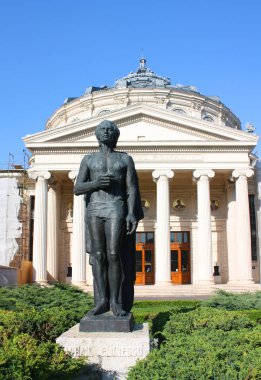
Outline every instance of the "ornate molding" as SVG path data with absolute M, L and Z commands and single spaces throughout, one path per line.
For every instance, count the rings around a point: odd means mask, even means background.
M 156 182 L 159 178 L 163 176 L 163 177 L 167 177 L 168 179 L 172 179 L 174 176 L 174 172 L 171 170 L 161 169 L 163 170 L 154 170 L 152 173 L 153 180 Z
M 254 175 L 254 171 L 252 169 L 246 168 L 248 169 L 241 169 L 239 170 L 237 169 L 232 172 L 232 177 L 236 178 L 236 179 L 242 176 L 245 177 L 250 178 Z
M 119 143 L 116 150 L 120 151 L 124 150 L 128 153 L 192 153 L 221 153 L 225 152 L 230 153 L 248 153 L 252 146 L 235 147 L 231 146 L 209 146 L 205 147 L 191 146 L 185 146 L 167 147 L 165 146 L 159 147 L 159 145 L 155 146 L 137 146 L 139 147 L 123 145 L 122 147 Z M 39 154 L 80 154 L 84 155 L 96 152 L 100 149 L 97 147 L 74 147 L 67 146 L 69 147 L 38 148 L 30 148 L 34 155 Z
M 51 177 L 51 173 L 48 171 L 28 171 L 28 174 L 29 178 L 36 180 L 40 178 L 42 178 L 46 180 L 50 179 Z
M 78 175 L 79 171 L 77 170 L 72 170 L 74 171 L 70 171 L 68 174 L 68 176 L 73 182 L 75 180 Z
M 193 173 L 193 177 L 197 180 L 198 180 L 202 177 L 208 177 L 210 179 L 214 178 L 215 174 L 216 173 L 212 170 L 208 169 L 205 169 L 201 170 L 195 170 Z

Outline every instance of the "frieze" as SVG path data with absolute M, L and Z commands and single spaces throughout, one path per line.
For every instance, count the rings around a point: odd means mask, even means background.
M 131 153 L 166 153 L 189 153 L 193 152 L 208 153 L 217 153 L 221 152 L 232 153 L 249 153 L 249 147 L 216 147 L 199 147 L 195 146 L 183 147 L 164 148 L 152 147 L 134 147 L 124 146 L 124 151 Z M 87 154 L 97 152 L 98 148 L 91 148 L 81 147 L 83 148 L 76 147 L 60 148 L 54 147 L 56 148 L 30 148 L 34 155 L 39 154 L 49 155 L 50 154 Z M 119 144 L 119 151 L 121 151 Z
M 194 155 L 176 155 L 170 154 L 172 155 L 166 154 L 159 154 L 147 155 L 149 154 L 143 155 L 135 154 L 134 153 L 133 158 L 138 161 L 144 161 L 149 162 L 147 161 L 157 162 L 161 162 L 178 161 L 182 162 L 186 161 L 190 162 L 193 161 L 201 162 L 203 161 L 203 157 L 201 154 L 200 156 L 196 154 Z

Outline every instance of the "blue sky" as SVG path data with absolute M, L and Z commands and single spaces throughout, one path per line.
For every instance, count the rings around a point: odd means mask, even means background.
M 246 122 L 251 122 L 256 128 L 256 133 L 261 135 L 261 0 L 85 0 L 0 0 L 0 87 L 1 131 L 0 168 L 7 168 L 9 152 L 13 154 L 15 163 L 19 164 L 23 163 L 23 136 L 44 130 L 45 122 L 62 103 L 65 98 L 82 95 L 88 85 L 113 85 L 115 80 L 136 69 L 143 49 L 150 68 L 160 75 L 171 77 L 172 84 L 195 85 L 202 94 L 220 96 L 221 100 L 241 119 L 243 129 Z

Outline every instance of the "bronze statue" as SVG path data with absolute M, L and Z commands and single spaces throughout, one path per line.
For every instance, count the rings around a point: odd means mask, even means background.
M 85 200 L 86 252 L 90 253 L 90 262 L 93 271 L 94 283 L 95 307 L 91 312 L 94 316 L 111 310 L 115 316 L 124 316 L 132 307 L 134 292 L 135 270 L 135 233 L 138 222 L 143 216 L 137 176 L 132 158 L 125 153 L 114 151 L 120 132 L 113 122 L 105 120 L 98 125 L 95 132 L 99 145 L 99 152 L 87 155 L 82 160 L 74 191 L 76 195 L 85 194 Z

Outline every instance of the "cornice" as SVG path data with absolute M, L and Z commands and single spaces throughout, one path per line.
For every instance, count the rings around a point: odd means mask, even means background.
M 238 146 L 240 147 L 216 146 L 209 147 L 200 146 L 202 147 L 194 146 L 165 147 L 154 146 L 144 147 L 123 146 L 125 147 L 122 150 L 120 146 L 118 146 L 116 151 L 120 151 L 124 150 L 128 153 L 154 153 L 152 154 L 159 153 L 248 153 L 254 147 L 246 147 Z M 76 154 L 90 154 L 96 152 L 98 152 L 99 148 L 93 147 L 59 147 L 53 148 L 35 148 L 31 149 L 32 153 L 35 155 Z

